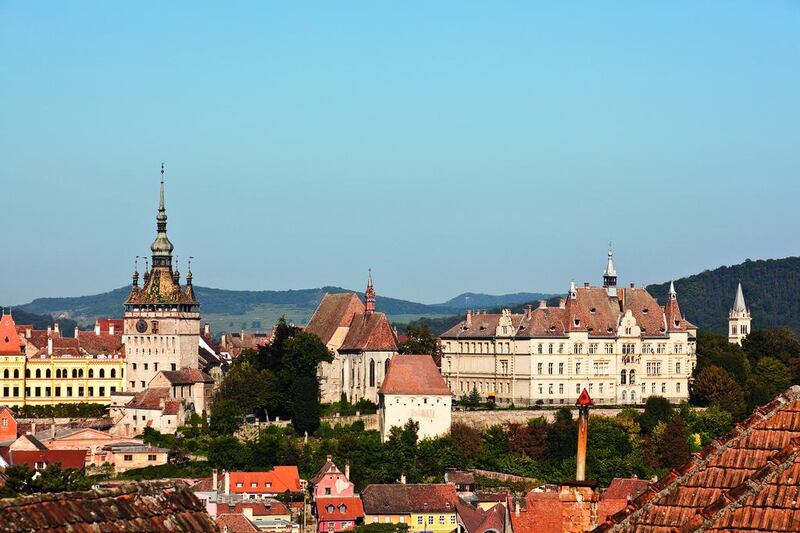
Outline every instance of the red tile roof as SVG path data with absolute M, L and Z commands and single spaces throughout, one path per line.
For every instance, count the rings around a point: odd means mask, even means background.
M 327 497 L 316 501 L 317 516 L 319 521 L 355 520 L 364 516 L 364 510 L 360 496 L 355 496 L 353 497 Z
M 459 499 L 452 484 L 373 484 L 366 487 L 361 495 L 365 513 L 369 515 L 392 514 L 404 514 L 428 512 L 439 512 L 446 513 L 455 512 Z
M 113 336 L 106 333 L 95 334 L 93 331 L 82 331 L 78 333 L 78 345 L 81 350 L 92 355 L 97 355 L 120 354 L 122 350 L 122 329 L 120 328 Z
M 36 468 L 36 464 L 60 464 L 63 469 L 69 468 L 80 469 L 84 468 L 86 459 L 86 449 L 47 449 L 43 450 L 7 450 L 7 462 L 12 466 L 16 466 L 25 465 L 32 469 Z
M 355 314 L 351 322 L 348 333 L 339 351 L 389 351 L 396 352 L 398 348 L 398 342 L 394 331 L 384 313 L 375 312 L 367 314 Z
M 387 374 L 380 388 L 379 392 L 383 394 L 427 395 L 452 395 L 439 370 L 430 355 L 395 355 L 391 360 Z
M 186 368 L 174 371 L 161 371 L 164 377 L 173 385 L 178 385 L 200 383 L 212 383 L 215 381 L 207 374 L 198 369 Z
M 323 298 L 305 329 L 306 332 L 315 334 L 321 339 L 323 343 L 328 344 L 336 331 L 340 327 L 348 327 L 356 314 L 363 315 L 365 311 L 364 305 L 355 293 L 342 293 L 340 294 L 326 294 Z
M 267 500 L 236 503 L 232 512 L 241 513 L 246 509 L 251 509 L 254 517 L 284 515 L 290 515 L 290 510 L 280 501 L 272 499 Z
M 592 337 L 616 337 L 619 319 L 629 310 L 645 337 L 666 336 L 669 331 L 684 331 L 692 326 L 681 314 L 677 301 L 668 299 L 664 308 L 644 288 L 617 288 L 617 297 L 611 297 L 604 287 L 577 287 L 574 299 L 566 298 L 563 309 L 558 307 L 539 307 L 522 314 L 511 314 L 511 320 L 518 338 L 562 336 L 571 331 L 585 331 Z M 495 336 L 502 314 L 477 313 L 471 316 L 470 323 L 463 321 L 443 333 L 441 338 L 490 338 Z
M 137 287 L 132 287 L 128 298 L 125 303 L 129 305 L 144 304 L 171 304 L 198 305 L 191 286 L 187 286 L 185 289 L 173 280 L 170 269 L 171 268 L 159 266 L 152 269 L 147 280 L 141 288 Z
M 217 516 L 216 523 L 219 528 L 218 531 L 230 533 L 247 533 L 260 531 L 248 518 L 241 514 L 235 513 L 222 513 Z
M 503 505 L 499 503 L 487 510 L 474 507 L 460 499 L 457 505 L 457 512 L 466 530 L 466 533 L 483 533 L 491 530 L 502 533 L 505 520 L 505 509 Z
M 622 510 L 633 500 L 643 493 L 648 487 L 650 482 L 646 480 L 633 478 L 614 478 L 608 487 L 603 493 L 599 502 L 597 516 L 600 524 L 608 517 Z
M 562 508 L 558 492 L 535 492 L 531 491 L 519 502 L 520 506 L 519 514 L 514 507 L 509 513 L 514 533 L 561 533 L 563 529 Z
M 206 532 L 219 532 L 218 528 L 197 498 L 182 483 L 142 482 L 125 484 L 111 489 L 80 492 L 46 493 L 0 500 L 0 530 L 7 532 L 58 531 L 120 533 L 139 531 Z
M 230 472 L 230 488 L 232 493 L 262 493 L 273 494 L 289 492 L 296 492 L 300 490 L 299 472 L 297 466 L 275 466 L 271 471 L 265 472 Z M 242 487 L 237 486 L 238 482 L 242 484 Z M 251 485 L 255 483 L 255 488 Z
M 101 334 L 108 334 L 110 331 L 110 326 L 114 325 L 115 335 L 118 333 L 122 333 L 124 326 L 124 320 L 120 319 L 110 319 L 98 319 L 96 323 L 98 327 Z
M 169 388 L 165 387 L 159 387 L 157 388 L 148 388 L 136 394 L 130 402 L 128 402 L 127 407 L 138 409 L 160 410 L 165 407 L 165 402 L 169 396 Z
M 614 515 L 598 527 L 596 531 L 664 532 L 679 529 L 686 532 L 702 529 L 706 531 L 796 531 L 800 520 L 798 480 L 800 476 L 800 387 L 796 386 L 771 402 L 759 408 L 747 419 L 739 424 L 727 435 L 715 441 L 691 460 L 648 489 L 625 509 Z
M 20 355 L 23 353 L 22 348 L 24 342 L 20 337 L 15 326 L 12 316 L 9 312 L 0 318 L 0 355 Z

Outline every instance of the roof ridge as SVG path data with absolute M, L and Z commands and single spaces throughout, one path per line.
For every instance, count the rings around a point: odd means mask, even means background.
M 644 512 L 652 502 L 670 493 L 675 489 L 674 484 L 679 483 L 695 473 L 709 463 L 711 459 L 723 453 L 733 442 L 743 439 L 752 433 L 756 428 L 757 423 L 765 421 L 771 418 L 786 405 L 793 401 L 800 399 L 800 386 L 794 385 L 769 402 L 755 409 L 751 415 L 736 424 L 728 433 L 715 439 L 699 452 L 693 454 L 691 459 L 679 467 L 672 469 L 668 475 L 649 487 L 636 498 L 630 502 L 627 507 L 609 517 L 593 531 L 607 531 L 630 517 Z
M 718 498 L 704 508 L 699 510 L 683 531 L 690 533 L 713 524 L 715 520 L 733 506 L 739 504 L 742 499 L 760 491 L 768 482 L 787 469 L 800 455 L 800 437 L 792 438 L 788 445 L 772 454 L 765 465 L 747 478 L 739 485 L 720 494 Z M 703 520 L 697 520 L 699 516 Z M 696 527 L 691 527 L 696 523 Z

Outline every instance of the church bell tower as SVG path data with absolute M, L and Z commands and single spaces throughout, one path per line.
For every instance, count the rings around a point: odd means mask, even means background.
M 741 284 L 740 282 L 738 285 L 734 303 L 729 313 L 729 330 L 728 339 L 730 343 L 741 345 L 744 338 L 749 334 L 751 327 L 751 317 L 750 312 L 746 306 Z

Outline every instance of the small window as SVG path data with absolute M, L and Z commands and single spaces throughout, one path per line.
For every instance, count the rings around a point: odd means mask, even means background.
M 157 460 L 157 456 L 154 454 L 148 454 L 148 461 L 155 461 Z
M 133 460 L 133 456 L 131 454 L 127 454 L 125 455 L 124 456 L 124 461 L 131 461 Z

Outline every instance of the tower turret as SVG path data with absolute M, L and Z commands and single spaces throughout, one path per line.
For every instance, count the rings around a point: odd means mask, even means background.
M 172 264 L 172 252 L 174 248 L 167 236 L 167 216 L 165 208 L 164 193 L 164 165 L 162 162 L 161 169 L 161 176 L 159 205 L 156 218 L 157 224 L 157 236 L 151 245 L 152 259 L 152 266 L 154 269 L 158 267 L 167 267 L 171 272 Z
M 751 315 L 746 305 L 741 284 L 739 282 L 733 306 L 729 313 L 729 333 L 728 338 L 730 343 L 741 345 L 744 338 L 749 334 L 751 326 Z
M 371 275 L 371 269 L 369 269 L 368 280 L 368 284 L 365 293 L 365 308 L 367 314 L 371 313 L 375 311 L 376 296 Z
M 603 287 L 607 289 L 608 294 L 611 296 L 616 296 L 617 274 L 613 262 L 613 251 L 610 243 L 607 258 L 607 265 L 603 275 Z

